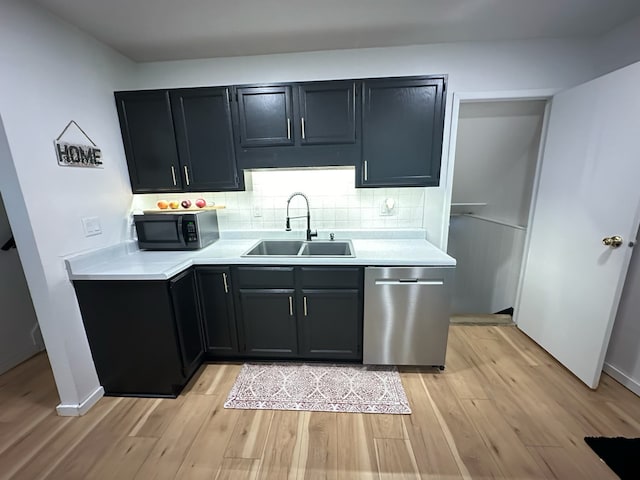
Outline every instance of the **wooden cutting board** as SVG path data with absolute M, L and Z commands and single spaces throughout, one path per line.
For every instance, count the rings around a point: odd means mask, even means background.
M 192 206 L 192 207 L 186 209 L 181 207 L 176 209 L 166 208 L 168 209 L 160 209 L 158 208 L 143 210 L 143 213 L 147 214 L 156 213 L 179 213 L 181 212 L 188 213 L 200 211 L 215 210 L 224 209 L 227 207 L 223 205 L 216 205 L 212 206 L 207 206 L 200 208 Z

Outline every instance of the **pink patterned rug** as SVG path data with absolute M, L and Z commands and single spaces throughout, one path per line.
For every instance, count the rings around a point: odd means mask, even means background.
M 277 364 L 259 364 L 245 363 L 224 404 L 225 408 L 319 411 L 338 412 L 399 414 L 410 414 L 411 410 L 396 367 L 354 365 L 281 363 Z

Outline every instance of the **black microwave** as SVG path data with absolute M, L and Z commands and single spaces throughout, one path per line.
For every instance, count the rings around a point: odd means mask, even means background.
M 207 246 L 216 241 L 219 237 L 217 214 L 216 210 L 202 210 L 204 211 L 189 212 L 171 211 L 159 213 L 134 214 L 134 221 L 138 238 L 138 245 L 140 249 L 153 250 L 196 250 Z

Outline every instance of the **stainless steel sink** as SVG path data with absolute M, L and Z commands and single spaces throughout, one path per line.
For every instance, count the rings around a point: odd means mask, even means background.
M 299 254 L 302 256 L 341 256 L 354 257 L 351 243 L 348 241 L 328 241 L 326 242 L 306 242 Z
M 303 245 L 304 241 L 280 240 L 263 240 L 254 246 L 242 256 L 296 256 Z
M 290 257 L 303 256 L 326 257 L 355 257 L 354 251 L 351 241 L 307 241 L 285 240 L 262 240 L 240 256 L 245 257 Z

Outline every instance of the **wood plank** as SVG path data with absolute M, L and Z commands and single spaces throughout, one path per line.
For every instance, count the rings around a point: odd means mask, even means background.
M 224 458 L 215 478 L 215 480 L 253 480 L 257 477 L 260 461 L 256 459 L 232 458 Z
M 131 429 L 139 420 L 149 405 L 153 403 L 154 399 L 146 399 L 124 398 L 102 421 L 97 424 L 81 443 L 71 450 L 65 452 L 59 464 L 49 473 L 49 478 L 54 479 L 62 478 L 71 479 L 83 479 L 88 478 L 89 473 L 97 463 L 101 462 L 105 456 L 109 456 L 111 451 L 117 447 Z M 135 468 L 139 468 L 139 464 Z
M 48 440 L 44 442 L 37 441 L 39 448 L 34 449 L 27 455 L 22 455 L 23 461 L 19 468 L 14 470 L 13 479 L 31 480 L 35 478 L 47 478 L 65 458 L 71 452 L 85 439 L 100 422 L 122 402 L 123 398 L 102 398 L 85 416 L 72 418 L 50 436 L 42 435 Z M 21 446 L 26 447 L 31 443 L 25 436 L 25 441 Z M 0 464 L 0 471 L 7 473 Z M 10 449 L 5 453 L 11 455 Z
M 483 378 L 479 375 L 480 367 L 476 362 L 476 358 L 471 355 L 458 332 L 458 329 L 451 329 L 449 339 L 446 358 L 446 373 L 450 384 L 458 398 L 469 398 L 486 399 L 491 398 L 485 388 Z
M 102 398 L 84 418 L 59 417 L 54 413 L 58 398 L 46 355 L 39 355 L 0 377 L 0 478 L 63 479 L 117 478 L 274 478 L 287 480 L 322 477 L 341 480 L 415 477 L 430 478 L 616 478 L 583 441 L 584 435 L 640 435 L 640 399 L 605 374 L 597 391 L 587 388 L 530 339 L 513 327 L 451 326 L 448 368 L 443 372 L 414 368 L 401 370 L 401 377 L 414 412 L 408 417 L 315 412 L 247 411 L 220 408 L 241 366 L 236 364 L 206 364 L 178 399 Z M 535 441 L 554 441 L 558 445 L 536 445 Z M 235 458 L 223 455 L 245 455 L 253 458 Z
M 298 434 L 298 425 L 301 416 L 299 412 L 285 411 L 276 411 L 273 416 L 272 427 L 268 435 L 263 457 L 258 476 L 259 479 L 272 480 L 295 479 L 297 475 L 297 457 L 294 456 Z
M 419 479 L 418 467 L 412 459 L 412 456 L 407 447 L 407 442 L 399 439 L 381 438 L 375 438 L 378 467 L 381 480 L 394 480 Z
M 416 460 L 419 472 L 422 475 L 438 477 L 443 476 L 461 476 L 460 470 L 450 448 L 441 424 L 422 381 L 420 372 L 404 373 L 402 379 L 409 402 L 412 408 L 412 414 L 408 416 L 402 416 L 407 437 L 410 441 Z
M 366 420 L 367 415 L 361 414 L 344 413 L 337 416 L 337 448 L 338 452 L 337 457 L 338 480 L 344 480 L 357 479 L 370 480 L 379 478 L 376 456 L 376 448 L 371 423 Z
M 256 459 L 261 458 L 263 453 L 267 437 L 273 417 L 273 411 L 267 410 L 239 410 L 238 419 L 224 454 L 225 457 Z
M 489 448 L 489 452 L 508 478 L 545 478 L 543 473 L 513 430 L 502 416 L 501 412 L 491 400 L 471 400 L 463 399 L 461 402 L 465 411 Z
M 138 472 L 135 478 L 143 480 L 154 479 L 174 479 L 200 429 L 210 414 L 216 399 L 206 395 L 192 395 L 186 397 L 183 404 L 170 423 L 163 435 L 159 439 Z
M 472 341 L 467 338 L 467 345 L 469 352 L 476 357 L 476 361 L 483 366 L 481 373 L 491 394 L 492 400 L 501 411 L 503 416 L 524 445 L 551 446 L 561 446 L 562 432 L 557 432 L 557 424 L 553 419 L 553 412 L 554 406 L 545 401 L 544 391 L 536 384 L 529 379 L 525 371 L 532 368 L 513 351 L 513 347 L 498 335 L 497 340 L 476 339 Z M 536 421 L 530 420 L 536 417 Z M 502 327 L 493 327 L 497 329 Z
M 134 478 L 144 462 L 147 458 L 158 441 L 156 438 L 144 437 L 134 437 L 124 436 L 94 465 L 85 477 L 74 476 L 74 478 L 81 478 L 101 480 L 117 479 L 122 480 Z M 56 478 L 70 478 L 69 472 L 60 472 L 62 476 Z
M 166 430 L 175 416 L 181 409 L 186 397 L 181 396 L 175 399 L 154 399 L 148 406 L 144 413 L 130 431 L 129 436 L 160 438 Z
M 446 375 L 423 375 L 422 376 L 427 390 L 443 419 L 442 429 L 446 429 L 449 447 L 456 460 L 457 465 L 464 478 L 504 478 L 504 474 L 489 452 L 488 448 L 479 432 L 472 423 L 461 404 L 461 400 L 456 397 Z
M 366 418 L 371 424 L 373 434 L 374 438 L 379 438 L 404 439 L 404 431 L 402 423 L 402 415 L 378 414 L 366 416 Z
M 212 407 L 208 416 L 204 421 L 175 477 L 189 479 L 197 477 L 208 478 L 213 478 L 223 461 L 224 454 L 241 412 L 240 410 L 224 409 L 224 398 L 219 396 L 205 395 L 194 395 L 190 398 L 200 397 L 208 400 Z
M 584 479 L 613 480 L 619 478 L 606 465 L 602 464 L 596 467 L 590 462 L 578 462 L 574 461 L 576 452 L 572 448 L 558 447 L 528 447 L 529 451 L 540 467 L 545 473 L 547 478 L 551 478 L 560 480 L 571 479 Z
M 305 428 L 300 442 L 302 446 L 298 463 L 299 477 L 308 480 L 324 479 L 337 480 L 337 463 L 338 459 L 337 442 L 337 418 L 339 414 L 327 412 L 310 412 L 308 422 L 305 422 Z
M 185 394 L 189 393 L 207 395 L 217 395 L 224 396 L 225 400 L 241 369 L 241 365 L 235 364 L 208 364 L 202 366 L 200 372 L 196 375 L 185 389 Z

